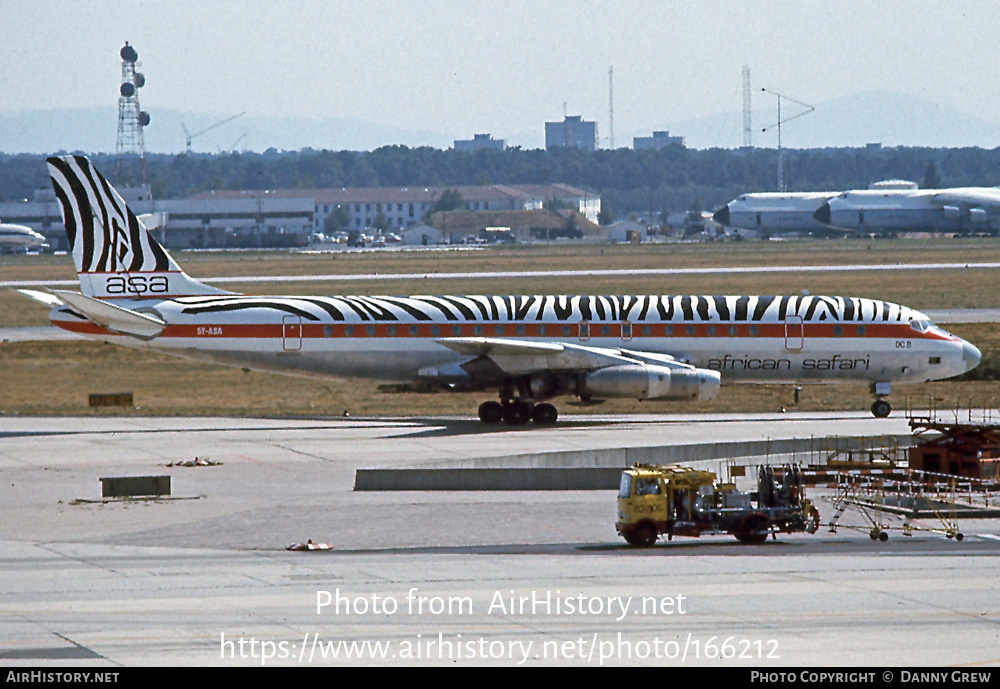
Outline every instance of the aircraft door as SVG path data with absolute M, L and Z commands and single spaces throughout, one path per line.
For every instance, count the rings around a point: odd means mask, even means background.
M 629 342 L 632 340 L 632 324 L 627 321 L 621 321 L 621 337 L 622 341 Z
M 282 329 L 283 345 L 283 351 L 300 351 L 302 347 L 302 326 L 301 317 L 296 315 L 287 315 L 283 317 Z
M 802 317 L 798 316 L 787 316 L 785 320 L 785 346 L 786 350 L 798 351 L 803 349 L 804 343 L 804 326 Z

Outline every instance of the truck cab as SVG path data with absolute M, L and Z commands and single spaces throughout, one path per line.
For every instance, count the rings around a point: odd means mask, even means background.
M 616 530 L 631 546 L 648 547 L 654 544 L 660 535 L 697 537 L 707 533 L 730 533 L 743 543 L 763 543 L 769 534 L 777 532 L 807 531 L 812 534 L 818 529 L 819 515 L 812 502 L 804 498 L 800 471 L 788 464 L 776 473 L 772 467 L 760 467 L 757 494 L 738 491 L 734 483 L 718 481 L 714 473 L 687 467 L 638 464 L 623 472 L 619 488 Z

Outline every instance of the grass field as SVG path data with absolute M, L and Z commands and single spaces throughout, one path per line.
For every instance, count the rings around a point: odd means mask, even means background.
M 718 244 L 592 245 L 518 245 L 477 250 L 340 252 L 321 253 L 269 252 L 176 252 L 178 263 L 193 277 L 234 277 L 283 275 L 452 273 L 469 272 L 675 268 L 690 269 L 717 267 L 825 265 L 879 265 L 943 263 L 1000 262 L 1000 240 L 990 239 L 866 240 L 755 242 Z M 799 273 L 708 275 L 542 277 L 510 279 L 447 279 L 379 280 L 338 282 L 238 283 L 222 287 L 248 293 L 297 294 L 519 294 L 546 293 L 575 294 L 797 294 L 806 289 L 811 294 L 845 294 L 884 299 L 919 309 L 999 307 L 997 269 L 961 269 L 949 270 L 838 271 Z M 0 257 L 0 280 L 72 280 L 76 276 L 69 256 Z M 10 289 L 0 291 L 0 327 L 48 325 L 47 311 Z
M 294 415 L 376 415 L 399 416 L 451 414 L 474 415 L 478 404 L 491 396 L 483 393 L 397 393 L 380 391 L 377 383 L 316 381 L 234 369 L 91 342 L 0 343 L 0 414 L 37 414 Z M 587 246 L 567 245 L 492 248 L 486 250 L 299 254 L 287 252 L 182 252 L 174 257 L 192 276 L 305 275 L 323 274 L 625 269 L 670 267 L 687 268 L 732 266 L 1000 262 L 1000 242 L 992 239 L 915 241 L 847 241 L 748 242 L 720 245 Z M 785 294 L 807 290 L 813 294 L 845 294 L 885 299 L 921 309 L 1000 307 L 1000 269 L 962 269 L 957 270 L 845 271 L 743 275 L 709 275 L 554 278 L 450 280 L 422 279 L 397 281 L 315 282 L 235 285 L 241 292 L 281 294 L 608 293 Z M 691 411 L 771 411 L 791 406 L 792 392 L 789 386 L 737 386 L 724 388 L 717 401 L 698 404 L 613 400 L 598 406 L 583 406 L 565 399 L 558 402 L 561 414 Z M 987 380 L 959 380 L 912 386 L 895 386 L 891 402 L 900 410 L 909 396 L 915 406 L 951 407 L 997 403 L 998 383 Z M 0 264 L 0 280 L 53 280 L 74 278 L 70 257 L 4 257 Z M 804 387 L 800 410 L 867 409 L 871 401 L 865 385 Z M 0 291 L 0 327 L 48 325 L 47 310 L 11 290 Z M 979 370 L 992 377 L 1000 368 L 1000 324 L 974 324 L 949 328 L 979 346 L 985 357 Z M 137 410 L 87 412 L 89 392 L 133 391 Z

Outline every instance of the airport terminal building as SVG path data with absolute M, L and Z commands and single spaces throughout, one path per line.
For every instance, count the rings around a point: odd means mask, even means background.
M 372 228 L 381 216 L 391 231 L 398 232 L 420 223 L 445 191 L 456 190 L 468 211 L 537 210 L 552 204 L 577 211 L 595 223 L 601 208 L 600 196 L 565 184 L 541 184 L 537 185 L 493 185 L 477 186 L 282 190 L 202 192 L 186 199 L 154 200 L 148 187 L 118 189 L 135 213 L 151 215 L 150 225 L 158 241 L 171 248 L 273 248 L 307 246 L 315 233 L 322 232 L 326 218 L 340 206 L 347 209 L 350 218 L 348 230 L 361 231 Z M 4 221 L 28 226 L 44 234 L 53 250 L 66 250 L 68 244 L 57 199 L 52 189 L 38 189 L 30 201 L 0 203 L 0 216 Z

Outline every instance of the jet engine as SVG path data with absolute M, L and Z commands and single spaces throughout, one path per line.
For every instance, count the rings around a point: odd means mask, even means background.
M 953 206 L 943 206 L 942 211 L 945 219 L 952 221 L 959 221 L 961 214 L 961 209 L 957 207 Z
M 690 367 L 676 368 L 654 365 L 635 364 L 607 367 L 585 374 L 582 379 L 579 394 L 597 397 L 611 397 L 645 399 L 709 400 L 717 396 L 720 386 L 720 374 L 715 371 Z

